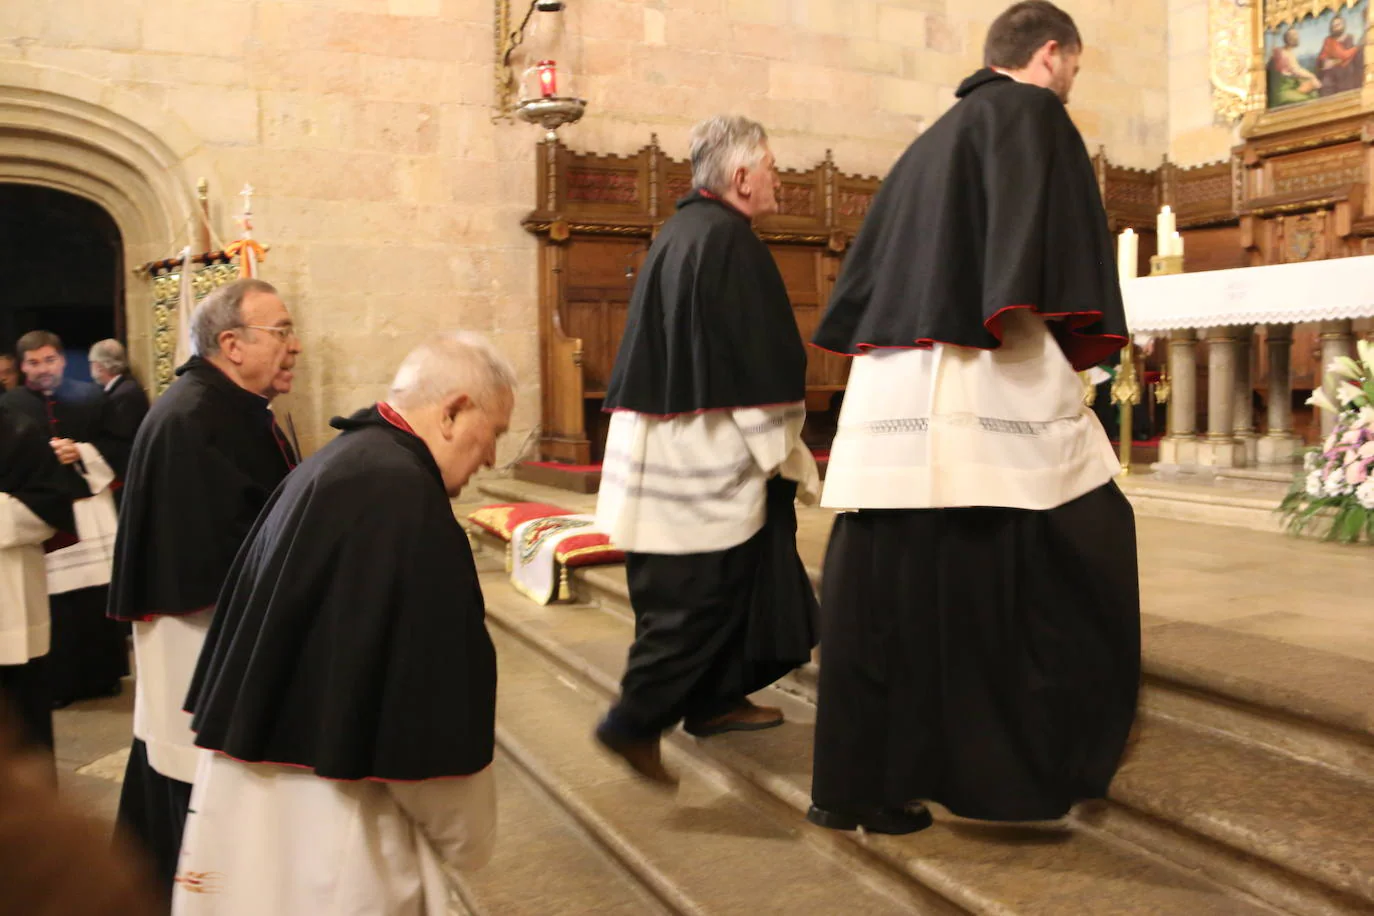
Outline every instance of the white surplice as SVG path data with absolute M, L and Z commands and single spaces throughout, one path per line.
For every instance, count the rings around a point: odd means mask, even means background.
M 448 916 L 454 873 L 483 866 L 490 858 L 495 844 L 496 804 L 492 767 L 468 777 L 402 783 L 326 780 L 305 769 L 239 762 L 214 752 L 202 751 L 183 841 L 173 900 L 174 916 Z
M 596 512 L 597 522 L 618 548 L 635 552 L 677 555 L 725 550 L 742 544 L 762 528 L 766 514 L 766 482 L 775 473 L 798 483 L 798 499 L 814 503 L 820 488 L 815 459 L 800 438 L 806 414 L 803 402 L 794 404 L 713 411 L 662 418 L 621 410 L 611 416 Z
M 1083 385 L 1041 317 L 1020 308 L 1002 315 L 1003 344 L 995 350 L 968 349 L 938 344 L 929 349 L 880 350 L 854 359 L 829 463 L 821 505 L 836 509 L 916 509 L 984 506 L 1044 510 L 1057 507 L 1106 484 L 1120 473 L 1120 465 L 1101 423 L 1082 401 Z
M 117 527 L 117 517 L 111 486 L 117 475 L 93 444 L 75 443 L 82 462 L 75 466 L 92 496 L 74 500 L 72 508 L 79 540 L 74 544 L 52 552 L 45 556 L 49 594 L 56 595 L 87 588 L 109 585 L 112 577 L 113 550 Z
M 132 624 L 137 676 L 135 690 L 133 735 L 145 743 L 149 765 L 159 774 L 188 784 L 194 781 L 201 752 L 194 744 L 195 736 L 190 727 L 191 717 L 184 709 L 185 700 L 213 615 L 213 608 L 181 616 L 159 616 Z
M 49 652 L 51 626 L 43 543 L 56 532 L 17 499 L 6 493 L 0 493 L 0 666 L 22 665 Z

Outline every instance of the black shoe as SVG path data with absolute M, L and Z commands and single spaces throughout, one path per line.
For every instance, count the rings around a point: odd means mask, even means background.
M 855 814 L 825 810 L 812 805 L 807 814 L 808 821 L 819 826 L 835 830 L 850 831 L 861 828 L 870 833 L 893 835 L 904 835 L 918 832 L 933 825 L 933 818 L 925 806 L 918 803 L 912 803 L 904 808 L 884 808 L 861 814 Z

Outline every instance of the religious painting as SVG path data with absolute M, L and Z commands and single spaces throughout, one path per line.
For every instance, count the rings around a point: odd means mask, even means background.
M 1364 76 L 1368 0 L 1338 3 L 1286 3 L 1266 3 L 1266 26 L 1264 34 L 1264 52 L 1268 109 L 1275 109 L 1329 97 L 1361 88 Z M 1277 22 L 1274 7 L 1281 7 L 1292 14 Z

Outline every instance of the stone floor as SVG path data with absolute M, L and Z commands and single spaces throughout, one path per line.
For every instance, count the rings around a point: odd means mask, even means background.
M 1145 517 L 1138 519 L 1143 605 L 1147 618 L 1147 641 L 1152 629 L 1162 633 L 1168 623 L 1183 622 L 1242 633 L 1313 651 L 1293 655 L 1314 666 L 1327 654 L 1374 663 L 1374 550 L 1295 539 L 1273 533 Z M 79 807 L 112 821 L 129 744 L 132 713 L 132 682 L 127 680 L 122 697 L 75 704 L 55 715 L 61 789 Z M 833 515 L 827 510 L 805 509 L 799 516 L 799 547 L 808 565 L 819 567 Z M 588 509 L 595 499 L 557 491 L 542 495 L 572 509 Z M 491 501 L 473 492 L 468 500 Z

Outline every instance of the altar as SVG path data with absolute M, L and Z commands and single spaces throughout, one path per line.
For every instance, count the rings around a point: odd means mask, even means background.
M 1160 445 L 1160 464 L 1225 468 L 1289 464 L 1302 444 L 1293 427 L 1291 356 L 1294 325 L 1316 325 L 1319 329 L 1321 370 L 1338 356 L 1354 354 L 1355 324 L 1374 317 L 1374 255 L 1130 279 L 1122 284 L 1129 326 L 1135 334 L 1168 338 L 1167 370 L 1171 385 L 1166 434 Z M 1207 342 L 1207 430 L 1197 429 L 1197 345 L 1200 337 Z M 1252 377 L 1253 367 L 1262 365 L 1266 390 L 1265 430 L 1257 430 L 1251 400 L 1260 380 Z M 1263 335 L 1264 354 L 1256 360 L 1257 332 Z M 1332 418 L 1324 414 L 1320 431 L 1328 433 Z

